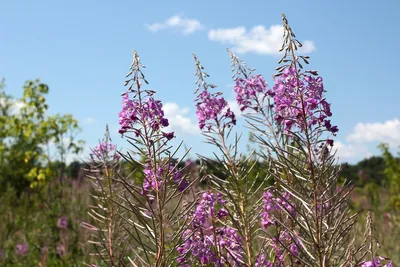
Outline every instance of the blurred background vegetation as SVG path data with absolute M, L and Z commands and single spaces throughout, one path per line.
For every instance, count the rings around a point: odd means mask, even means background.
M 66 158 L 67 154 L 77 154 L 82 150 L 84 142 L 75 138 L 80 130 L 78 121 L 68 114 L 58 114 L 51 116 L 47 114 L 48 106 L 45 97 L 49 90 L 47 85 L 37 80 L 26 82 L 23 87 L 23 97 L 16 99 L 6 94 L 4 80 L 0 85 L 0 266 L 84 266 L 83 262 L 94 262 L 90 255 L 87 241 L 89 233 L 81 225 L 82 221 L 91 223 L 92 219 L 86 214 L 92 204 L 90 197 L 91 188 L 85 183 L 85 163 L 76 161 L 67 164 Z M 343 164 L 342 179 L 345 186 L 349 182 L 356 186 L 351 195 L 351 205 L 355 211 L 362 210 L 360 217 L 361 222 L 355 230 L 358 238 L 363 239 L 365 213 L 368 209 L 373 212 L 377 238 L 381 245 L 381 255 L 391 257 L 396 262 L 400 262 L 400 226 L 400 155 L 391 155 L 388 145 L 380 144 L 381 155 L 368 158 L 353 165 Z M 268 163 L 256 161 L 256 167 L 251 175 L 252 179 L 262 179 L 266 175 Z M 137 170 L 133 179 L 142 179 L 138 166 L 129 165 L 122 161 L 123 176 Z M 208 167 L 208 172 L 218 172 L 218 161 Z M 198 160 L 191 163 L 195 171 L 199 164 Z M 68 221 L 66 225 L 59 222 L 64 218 Z

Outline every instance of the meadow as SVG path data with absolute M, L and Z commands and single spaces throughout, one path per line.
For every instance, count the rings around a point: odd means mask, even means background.
M 249 140 L 243 140 L 235 130 L 237 117 L 215 85 L 198 57 L 193 55 L 196 82 L 194 96 L 198 125 L 206 143 L 213 145 L 217 152 L 211 157 L 199 155 L 194 159 L 176 156 L 184 144 L 171 145 L 176 133 L 165 130 L 170 125 L 156 92 L 148 88 L 144 67 L 137 51 L 133 51 L 133 60 L 127 75 L 119 114 L 119 132 L 131 147 L 127 152 L 118 151 L 110 138 L 108 126 L 101 142 L 91 150 L 86 162 L 65 163 L 66 154 L 81 152 L 83 142 L 75 138 L 80 124 L 70 115 L 46 116 L 48 106 L 45 97 L 50 88 L 38 80 L 25 82 L 23 97 L 19 100 L 7 95 L 2 84 L 0 94 L 0 185 L 0 266 L 7 266 L 282 266 L 392 266 L 400 261 L 400 213 L 400 157 L 392 154 L 388 144 L 380 145 L 381 155 L 365 159 L 354 165 L 339 164 L 333 148 L 338 128 L 331 119 L 331 106 L 319 71 L 306 68 L 311 58 L 299 52 L 302 45 L 283 14 L 284 39 L 273 86 L 268 86 L 262 76 L 229 50 L 236 99 L 251 134 Z M 249 142 L 254 149 L 249 152 L 238 151 L 239 142 Z M 48 152 L 50 142 L 61 156 L 55 161 Z M 15 103 L 20 103 L 20 108 L 15 110 Z

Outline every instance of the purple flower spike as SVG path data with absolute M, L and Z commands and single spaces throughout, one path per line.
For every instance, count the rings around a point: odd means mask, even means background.
M 210 94 L 207 90 L 203 90 L 200 94 L 196 106 L 196 110 L 197 108 L 196 114 L 198 118 L 199 123 L 199 127 L 202 131 L 205 126 L 209 131 L 212 127 L 212 122 L 216 122 L 222 119 L 229 119 L 225 126 L 229 127 L 236 124 L 236 120 L 235 115 L 230 109 L 227 102 L 223 97 L 218 97 L 219 93 L 214 94 Z
M 226 225 L 221 226 L 217 225 L 217 220 L 222 220 L 228 216 L 228 211 L 224 208 L 219 206 L 225 203 L 221 194 L 216 194 L 209 192 L 204 192 L 202 197 L 193 214 L 192 223 L 190 228 L 186 230 L 182 237 L 184 242 L 177 250 L 180 255 L 177 260 L 179 264 L 186 264 L 194 262 L 192 258 L 196 258 L 202 264 L 206 264 L 210 263 L 214 266 L 224 266 L 225 263 L 230 266 L 242 266 L 236 264 L 243 260 L 243 253 L 242 240 L 236 229 Z M 218 258 L 214 253 L 218 247 L 224 251 L 229 251 L 225 256 Z
M 266 83 L 264 79 L 261 75 L 256 75 L 258 76 L 249 77 L 247 80 L 239 79 L 236 80 L 236 85 L 234 86 L 234 90 L 236 94 L 236 99 L 241 111 L 245 110 L 253 107 L 259 95 L 266 95 L 269 91 Z
M 143 126 L 148 128 L 157 133 L 161 129 L 169 126 L 169 122 L 167 118 L 165 118 L 162 104 L 161 101 L 156 100 L 151 96 L 149 95 L 140 101 L 137 99 L 130 99 L 128 91 L 123 95 L 122 106 L 122 110 L 118 113 L 119 121 L 120 126 L 119 133 L 123 134 L 130 130 L 134 132 L 136 136 L 140 136 L 141 132 L 140 130 L 133 127 L 137 124 L 145 124 Z M 174 136 L 173 132 L 169 133 L 163 133 L 163 137 L 167 138 L 167 140 L 171 140 Z
M 268 90 L 266 93 L 274 99 L 274 105 L 276 114 L 275 119 L 279 125 L 283 120 L 285 124 L 284 130 L 288 132 L 292 130 L 293 127 L 297 126 L 303 131 L 308 127 L 316 125 L 324 126 L 326 130 L 335 135 L 339 130 L 337 126 L 332 126 L 330 120 L 325 118 L 327 118 L 332 116 L 330 105 L 323 96 L 324 92 L 323 79 L 320 77 L 316 77 L 305 75 L 301 78 L 299 78 L 296 68 L 286 68 L 281 76 L 275 79 L 275 83 L 272 90 Z M 315 75 L 315 71 L 310 74 Z
M 107 157 L 111 154 L 114 154 L 114 157 L 114 158 L 118 160 L 120 157 L 120 155 L 114 153 L 113 151 L 115 151 L 115 145 L 111 143 L 107 143 L 101 142 L 100 144 L 95 147 L 92 151 L 93 154 L 92 155 L 99 160 L 101 160 Z

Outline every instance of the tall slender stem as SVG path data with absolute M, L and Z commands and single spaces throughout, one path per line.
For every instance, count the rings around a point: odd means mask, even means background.
M 316 247 L 318 255 L 320 267 L 324 266 L 323 261 L 323 256 L 321 252 L 320 226 L 319 220 L 318 203 L 318 190 L 316 182 L 314 166 L 312 158 L 311 145 L 310 136 L 308 131 L 307 118 L 304 101 L 303 94 L 299 89 L 298 85 L 297 87 L 298 93 L 300 96 L 301 103 L 303 124 L 307 147 L 308 166 L 310 171 L 310 175 L 313 186 L 313 195 L 314 207 L 316 230 Z M 296 72 L 297 85 L 299 84 L 300 80 L 299 74 L 297 70 L 297 59 L 294 53 L 295 47 L 291 38 L 290 43 L 292 56 L 293 60 L 292 65 Z
M 249 228 L 247 217 L 247 213 L 245 210 L 245 202 L 244 204 L 245 199 L 240 191 L 238 191 L 239 203 L 239 214 L 241 221 L 241 225 L 243 226 L 243 230 L 245 242 L 246 247 L 247 261 L 248 266 L 252 266 L 252 258 L 251 239 L 251 235 L 250 237 L 251 232 Z M 238 171 L 234 159 L 231 157 L 229 148 L 227 146 L 225 140 L 224 129 L 220 125 L 219 121 L 216 119 L 216 126 L 217 124 L 219 138 L 227 156 L 229 164 L 230 170 L 235 179 L 238 181 Z

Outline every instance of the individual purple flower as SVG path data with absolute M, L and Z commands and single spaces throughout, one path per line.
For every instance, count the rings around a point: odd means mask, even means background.
M 384 260 L 388 258 L 380 257 L 375 257 L 370 261 L 366 261 L 361 264 L 361 267 L 382 267 L 382 264 L 380 260 Z M 389 261 L 388 263 L 383 266 L 384 267 L 393 267 L 393 265 L 392 261 Z
M 168 127 L 169 126 L 169 122 L 168 119 L 164 118 L 161 118 L 160 120 L 160 124 L 164 127 Z
M 57 227 L 60 229 L 67 229 L 68 225 L 68 218 L 66 216 L 62 216 L 58 219 L 57 223 Z
M 299 255 L 297 254 L 299 254 L 297 245 L 294 243 L 293 242 L 290 246 L 290 250 L 292 254 L 292 255 L 297 256 Z
M 166 133 L 164 132 L 162 133 L 165 138 L 167 138 L 167 140 L 170 140 L 174 138 L 175 136 L 174 137 L 174 132 L 172 132 Z
M 217 217 L 220 219 L 227 217 L 229 214 L 227 210 L 225 208 L 221 208 L 217 213 Z
M 22 244 L 18 244 L 17 243 L 16 248 L 15 250 L 16 254 L 23 256 L 26 256 L 29 252 L 29 245 L 26 243 L 20 243 Z
M 330 139 L 327 139 L 326 141 L 328 145 L 332 147 L 334 144 L 334 140 Z
M 373 260 L 365 262 L 360 266 L 364 267 L 382 267 L 381 263 L 380 262 L 377 258 L 374 258 Z

